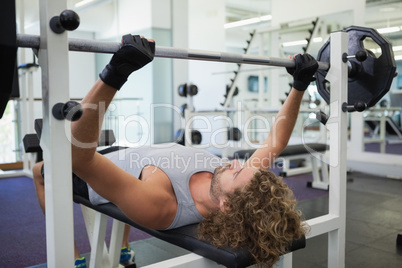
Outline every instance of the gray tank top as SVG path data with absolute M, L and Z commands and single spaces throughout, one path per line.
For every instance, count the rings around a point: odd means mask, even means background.
M 186 147 L 174 143 L 162 144 L 148 146 L 143 146 L 139 148 L 130 148 L 109 153 L 104 155 L 118 166 L 131 174 L 138 179 L 143 168 L 148 165 L 156 166 L 166 173 L 172 184 L 176 197 L 178 205 L 176 215 L 172 223 L 167 229 L 171 229 L 190 224 L 200 222 L 203 218 L 196 208 L 189 187 L 189 182 L 192 175 L 198 172 L 204 171 L 213 173 L 215 168 L 224 164 L 222 159 L 204 150 Z M 88 186 L 90 201 L 96 205 L 110 202 L 98 195 L 92 188 Z

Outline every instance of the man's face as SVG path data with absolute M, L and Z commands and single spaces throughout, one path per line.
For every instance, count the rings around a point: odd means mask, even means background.
M 241 188 L 248 184 L 252 178 L 254 173 L 257 169 L 253 167 L 244 167 L 238 160 L 233 160 L 232 163 L 225 166 L 221 166 L 215 169 L 211 184 L 211 191 L 210 189 L 211 196 L 217 200 L 220 198 L 225 198 L 226 195 L 234 192 L 236 189 Z

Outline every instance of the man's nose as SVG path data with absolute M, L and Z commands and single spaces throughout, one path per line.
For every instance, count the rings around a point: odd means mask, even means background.
M 237 160 L 233 160 L 231 165 L 231 169 L 238 170 L 242 168 L 243 167 L 241 163 Z

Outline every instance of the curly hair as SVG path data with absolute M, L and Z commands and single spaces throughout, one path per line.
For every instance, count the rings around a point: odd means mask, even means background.
M 282 179 L 269 171 L 260 170 L 256 171 L 251 181 L 244 187 L 236 190 L 227 196 L 223 211 L 217 210 L 205 218 L 199 225 L 199 234 L 201 239 L 208 241 L 218 247 L 229 246 L 235 248 L 244 247 L 248 249 L 257 264 L 262 267 L 271 267 L 278 261 L 280 256 L 286 253 L 292 241 L 301 238 L 306 232 L 306 228 L 303 224 L 300 211 L 296 210 L 296 201 L 292 192 Z

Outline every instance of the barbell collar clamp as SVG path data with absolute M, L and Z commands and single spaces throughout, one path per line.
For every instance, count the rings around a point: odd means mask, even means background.
M 367 51 L 365 50 L 358 50 L 355 55 L 350 55 L 350 56 L 346 53 L 343 54 L 342 57 L 343 62 L 347 62 L 349 59 L 354 58 L 358 61 L 361 62 L 365 61 L 367 59 L 368 55 Z
M 69 101 L 65 103 L 57 103 L 53 106 L 52 111 L 53 116 L 57 119 L 59 120 L 63 120 L 65 119 L 69 121 L 76 121 L 80 119 L 83 113 L 83 109 L 81 105 L 77 102 L 73 101 Z
M 367 109 L 367 104 L 365 102 L 361 101 L 358 101 L 353 104 L 355 105 L 348 105 L 347 101 L 342 104 L 342 111 L 345 112 L 353 112 L 357 111 L 358 112 L 362 112 Z

